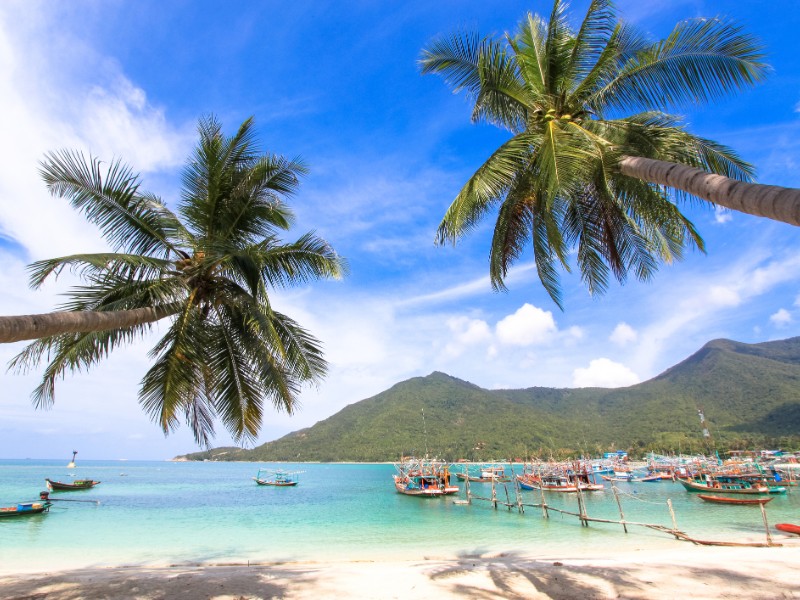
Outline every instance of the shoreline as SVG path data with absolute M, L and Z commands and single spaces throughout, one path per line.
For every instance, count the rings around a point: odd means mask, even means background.
M 151 600 L 159 598 L 231 600 L 277 598 L 308 600 L 322 597 L 339 598 L 553 598 L 637 598 L 653 600 L 672 598 L 800 598 L 795 570 L 800 561 L 800 538 L 775 540 L 787 545 L 770 548 L 699 547 L 686 544 L 669 549 L 610 552 L 581 556 L 580 548 L 570 553 L 505 552 L 481 554 L 465 552 L 451 558 L 428 557 L 400 560 L 317 560 L 240 564 L 216 563 L 145 566 L 92 567 L 0 575 L 0 597 L 14 598 L 45 597 L 49 600 L 98 600 L 102 598 L 125 598 Z

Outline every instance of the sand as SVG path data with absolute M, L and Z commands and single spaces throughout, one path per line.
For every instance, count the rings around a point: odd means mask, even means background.
M 748 599 L 800 598 L 800 538 L 774 540 L 787 545 L 774 548 L 702 547 L 680 542 L 668 550 L 615 553 L 612 548 L 603 556 L 573 558 L 532 553 L 525 555 L 508 553 L 413 560 L 346 562 L 301 562 L 249 565 L 210 565 L 198 566 L 90 568 L 63 571 L 0 575 L 0 598 L 7 600 L 94 600 L 105 599 L 234 600 L 279 598 L 303 600 L 327 598 L 369 599 L 549 599 L 595 598 L 676 599 L 736 598 Z

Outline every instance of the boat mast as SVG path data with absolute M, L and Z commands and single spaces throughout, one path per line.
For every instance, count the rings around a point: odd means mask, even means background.
M 424 414 L 424 409 L 425 408 L 421 409 L 423 425 L 424 440 L 425 448 L 425 458 L 427 459 L 429 456 L 428 445 L 426 425 Z

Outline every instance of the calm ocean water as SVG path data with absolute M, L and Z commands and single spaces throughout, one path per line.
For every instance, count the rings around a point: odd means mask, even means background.
M 0 520 L 0 573 L 60 568 L 144 564 L 349 560 L 438 557 L 508 551 L 545 556 L 601 554 L 608 549 L 644 549 L 685 544 L 659 532 L 631 526 L 626 536 L 619 525 L 599 524 L 581 528 L 577 518 L 554 513 L 545 521 L 539 509 L 527 508 L 524 515 L 478 503 L 468 506 L 453 503 L 454 497 L 425 500 L 396 494 L 391 480 L 392 464 L 281 464 L 283 468 L 304 470 L 297 488 L 258 487 L 251 479 L 263 463 L 190 463 L 115 461 L 80 461 L 76 469 L 66 469 L 65 461 L 1 460 L 0 465 L 0 507 L 38 498 L 46 477 L 62 481 L 89 477 L 103 482 L 92 490 L 53 494 L 53 498 L 101 502 L 56 502 L 48 515 Z M 626 520 L 672 525 L 666 500 L 671 498 L 680 530 L 702 539 L 764 541 L 764 528 L 759 508 L 708 505 L 673 482 L 618 484 Z M 766 505 L 770 524 L 800 521 L 800 491 L 796 488 Z M 585 494 L 589 516 L 616 519 L 620 516 L 612 491 Z M 576 495 L 547 494 L 549 505 L 577 511 Z M 539 503 L 539 492 L 523 492 L 526 502 Z M 484 488 L 488 497 L 492 486 L 473 483 L 473 494 Z

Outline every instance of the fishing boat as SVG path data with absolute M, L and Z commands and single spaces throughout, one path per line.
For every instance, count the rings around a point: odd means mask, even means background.
M 15 506 L 7 507 L 0 507 L 0 518 L 5 518 L 29 516 L 48 512 L 50 507 L 52 504 L 49 502 L 29 502 L 25 503 L 19 503 Z
M 47 488 L 52 491 L 73 491 L 90 489 L 102 482 L 89 479 L 82 479 L 76 480 L 71 483 L 60 482 L 51 480 L 47 478 L 45 479 Z
M 678 481 L 688 491 L 693 492 L 697 492 L 729 494 L 765 494 L 770 493 L 770 487 L 759 485 L 754 485 L 749 482 L 740 480 L 732 477 L 724 477 L 720 476 L 714 477 L 707 475 L 705 479 L 687 479 L 679 478 Z
M 781 523 L 774 525 L 777 530 L 798 535 L 800 535 L 800 525 L 793 524 L 787 523 Z
M 715 503 L 737 505 L 762 505 L 768 503 L 773 499 L 772 497 L 750 498 L 731 498 L 723 496 L 701 494 L 697 494 L 699 498 L 705 501 Z
M 480 483 L 503 483 L 510 482 L 511 478 L 505 474 L 505 467 L 498 465 L 479 465 L 471 470 L 467 465 L 464 471 L 454 473 L 458 480 Z
M 259 469 L 258 473 L 253 479 L 258 485 L 280 487 L 292 487 L 298 485 L 299 481 L 299 475 L 303 471 L 292 471 L 265 469 Z
M 393 476 L 396 491 L 405 495 L 424 497 L 435 497 L 454 494 L 460 491 L 459 486 L 450 484 L 450 468 L 447 462 L 429 458 L 421 459 L 410 457 L 403 457 L 400 462 L 394 464 L 396 472 Z

